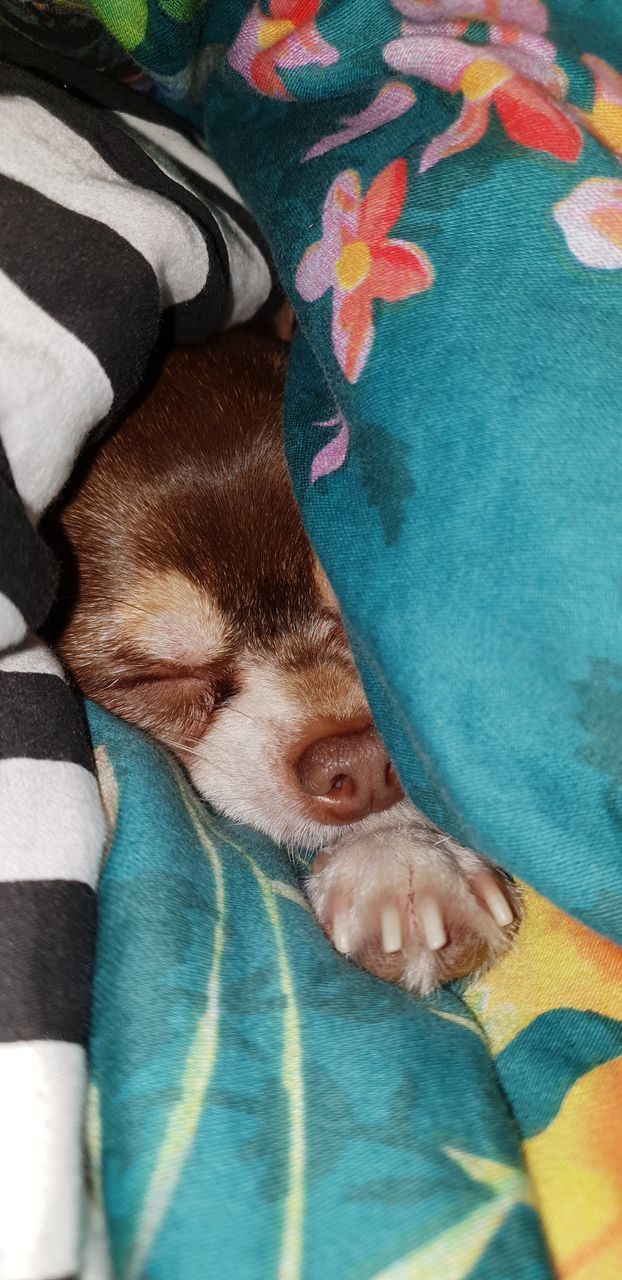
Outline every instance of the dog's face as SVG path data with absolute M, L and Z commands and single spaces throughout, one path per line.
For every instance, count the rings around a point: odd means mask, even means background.
M 101 448 L 61 516 L 62 533 L 76 570 L 75 604 L 58 644 L 82 691 L 105 707 L 152 733 L 177 754 L 203 796 L 221 811 L 290 845 L 317 847 L 338 828 L 393 805 L 401 795 L 400 785 L 376 734 L 331 589 L 308 543 L 292 493 L 281 442 L 281 410 L 286 357 L 285 345 L 241 329 L 221 336 L 206 346 L 172 353 L 146 401 Z

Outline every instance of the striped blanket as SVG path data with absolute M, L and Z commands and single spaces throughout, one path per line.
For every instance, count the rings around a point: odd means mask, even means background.
M 162 110 L 124 86 L 31 47 L 11 32 L 0 33 L 0 825 L 0 1271 L 1 1280 L 43 1280 L 77 1273 L 80 1218 L 80 1136 L 95 924 L 95 890 L 104 839 L 104 823 L 83 713 L 55 658 L 35 633 L 48 614 L 57 587 L 57 567 L 37 528 L 41 517 L 60 492 L 81 449 L 114 423 L 138 388 L 157 339 L 190 342 L 255 313 L 268 300 L 273 281 L 263 244 L 231 185 L 191 134 Z

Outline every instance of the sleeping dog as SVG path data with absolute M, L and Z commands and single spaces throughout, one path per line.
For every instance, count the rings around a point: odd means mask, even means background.
M 281 412 L 287 353 L 286 343 L 240 328 L 200 346 L 173 351 L 144 401 L 99 449 L 60 515 L 60 532 L 75 585 L 72 607 L 58 640 L 59 651 L 84 694 L 159 739 L 184 765 L 198 791 L 216 810 L 265 833 L 291 851 L 306 849 L 316 853 L 306 885 L 315 914 L 334 946 L 372 972 L 424 994 L 442 982 L 480 969 L 509 947 L 520 917 L 520 901 L 512 884 L 499 871 L 431 826 L 406 798 L 374 725 L 340 618 L 337 600 L 306 537 L 292 492 L 282 445 Z

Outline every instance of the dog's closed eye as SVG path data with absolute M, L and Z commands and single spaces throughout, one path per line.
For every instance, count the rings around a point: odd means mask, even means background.
M 214 710 L 219 710 L 230 704 L 235 697 L 241 690 L 240 683 L 235 679 L 233 675 L 226 675 L 216 680 L 213 691 L 213 700 Z

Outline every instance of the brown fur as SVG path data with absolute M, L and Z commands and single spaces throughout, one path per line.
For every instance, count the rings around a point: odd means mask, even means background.
M 232 330 L 205 345 L 171 352 L 153 388 L 120 430 L 102 445 L 60 517 L 60 526 L 76 560 L 73 609 L 58 638 L 59 650 L 85 693 L 115 713 L 156 733 L 173 723 L 176 737 L 196 736 L 207 719 L 237 686 L 237 659 L 242 651 L 278 653 L 280 666 L 296 671 L 296 682 L 304 682 L 310 656 L 307 628 L 319 615 L 331 620 L 334 634 L 322 640 L 328 685 L 317 716 L 340 724 L 335 669 L 344 659 L 344 636 L 323 575 L 317 568 L 294 501 L 283 453 L 280 422 L 287 345 L 243 330 Z M 150 632 L 165 605 L 188 620 L 190 591 L 180 588 L 176 602 L 169 588 L 173 574 L 195 587 L 195 612 L 200 618 L 202 597 L 207 611 L 222 617 L 223 642 L 190 659 L 172 635 L 166 656 L 154 653 Z

